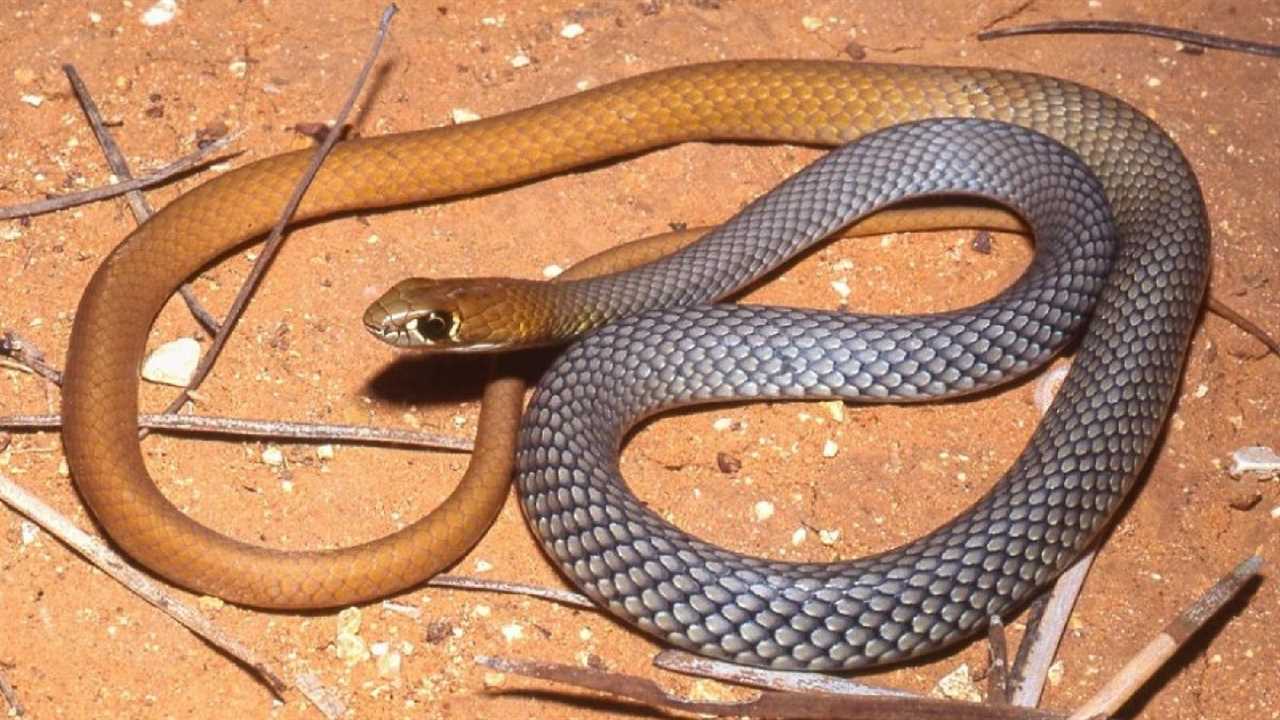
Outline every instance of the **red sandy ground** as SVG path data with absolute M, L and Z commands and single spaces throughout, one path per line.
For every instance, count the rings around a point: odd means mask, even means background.
M 874 61 L 981 65 L 1047 72 L 1114 92 L 1152 115 L 1176 137 L 1199 174 L 1213 224 L 1215 294 L 1276 331 L 1279 306 L 1275 110 L 1280 104 L 1280 61 L 1220 52 L 1181 54 L 1171 42 L 1135 37 L 1042 37 L 978 44 L 973 34 L 1011 14 L 1017 23 L 1089 15 L 1149 21 L 1280 42 L 1280 2 L 1218 3 L 1004 1 L 922 3 L 911 13 L 887 3 L 607 2 L 467 2 L 405 3 L 356 131 L 372 135 L 441 124 L 460 106 L 488 116 L 645 71 L 693 61 L 746 57 L 841 58 L 852 40 Z M 434 363 L 402 357 L 365 336 L 358 316 L 370 296 L 405 274 L 540 276 L 542 270 L 678 223 L 715 224 L 816 156 L 810 148 L 689 145 L 464 201 L 327 222 L 294 233 L 203 393 L 207 413 L 471 431 L 482 377 L 465 362 Z M 365 55 L 381 3 L 233 2 L 182 2 L 175 21 L 155 29 L 141 26 L 145 2 L 17 2 L 0 13 L 5 72 L 0 77 L 0 205 L 103 183 L 109 174 L 58 67 L 71 62 L 84 74 L 136 170 L 188 153 L 199 130 L 221 123 L 244 132 L 238 163 L 308 144 L 287 128 L 332 117 Z M 721 408 L 658 420 L 633 437 L 623 467 L 642 497 L 686 529 L 739 549 L 781 558 L 825 560 L 855 556 L 910 540 L 968 504 L 1009 464 L 1037 421 L 1026 383 L 989 398 L 935 406 L 850 408 L 840 423 L 819 406 L 787 404 Z M 1176 413 L 1147 481 L 1107 542 L 1073 618 L 1045 706 L 1068 709 L 1089 695 L 1186 603 L 1249 552 L 1277 556 L 1277 484 L 1234 481 L 1223 470 L 1232 449 L 1253 443 L 1280 444 L 1276 420 L 1280 363 L 1228 322 L 1206 315 L 1195 336 Z M 357 718 L 472 716 L 600 717 L 639 711 L 634 707 L 552 699 L 544 683 L 490 675 L 472 662 L 478 653 L 593 664 L 655 678 L 679 692 L 718 698 L 734 691 L 651 669 L 655 644 L 602 616 L 520 597 L 421 589 L 395 599 L 422 610 L 417 620 L 368 605 L 361 636 L 409 652 L 397 677 L 380 677 L 372 660 L 349 667 L 334 654 L 335 615 L 254 612 L 229 606 L 210 611 L 215 620 L 291 672 L 309 669 L 339 692 Z M 43 532 L 24 545 L 19 515 L 0 510 L 0 666 L 34 717 L 319 717 L 296 692 L 280 706 L 253 677 L 89 566 Z M 337 546 L 376 537 L 430 510 L 468 462 L 466 455 L 341 447 L 325 462 L 308 446 L 286 446 L 287 471 L 262 465 L 260 443 L 151 438 L 145 452 L 166 493 L 197 519 L 237 536 L 283 547 Z M 854 308 L 891 312 L 948 308 L 983 299 L 1015 277 L 1030 255 L 1025 240 L 997 235 L 991 256 L 969 250 L 970 232 L 830 244 L 748 298 L 756 302 L 836 306 L 832 280 L 847 279 Z M 114 201 L 0 226 L 0 327 L 18 330 L 60 362 L 81 287 L 98 262 L 134 225 L 122 203 Z M 1266 578 L 1176 661 L 1128 711 L 1151 718 L 1273 718 L 1280 715 L 1275 582 Z M 539 553 L 513 500 L 457 572 L 556 586 L 564 583 Z M 64 473 L 57 434 L 14 434 L 0 469 L 88 529 L 94 526 Z M 926 691 L 960 663 L 985 670 L 985 644 L 975 643 L 929 662 L 872 675 L 874 681 Z M 56 411 L 58 392 L 33 375 L 0 368 L 0 414 Z M 247 270 L 249 249 L 199 276 L 197 292 L 220 313 Z M 192 320 L 173 308 L 153 332 L 156 343 L 196 332 Z M 196 177 L 150 193 L 158 206 L 201 180 Z M 751 507 L 765 498 L 777 507 L 772 519 L 755 521 Z M 735 475 L 717 470 L 718 451 L 742 459 Z M 158 408 L 170 391 L 148 387 L 143 401 Z M 742 421 L 741 430 L 713 431 L 720 416 Z M 570 21 L 586 28 L 575 40 L 559 35 Z M 1233 509 L 1231 501 L 1258 494 L 1252 510 Z M 841 531 L 833 545 L 819 542 L 818 529 Z M 835 458 L 821 454 L 829 438 L 840 446 Z M 519 50 L 533 62 L 513 68 Z

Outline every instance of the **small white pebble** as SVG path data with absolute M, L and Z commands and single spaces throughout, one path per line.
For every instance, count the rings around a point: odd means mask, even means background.
M 452 417 L 452 424 L 457 428 L 461 428 L 465 426 L 467 422 L 466 416 L 460 415 L 456 415 Z
M 474 562 L 474 570 L 478 573 L 485 573 L 490 571 L 494 568 L 491 562 L 481 559 Z
M 492 611 L 489 606 L 482 604 L 477 604 L 473 610 L 473 614 L 480 618 L 489 617 Z
M 715 420 L 712 425 L 713 429 L 717 431 L 726 431 L 732 428 L 735 422 L 730 418 L 726 417 L 722 417 Z
M 352 666 L 369 659 L 370 655 L 363 639 L 358 634 L 341 632 L 335 638 L 334 645 L 335 655 L 347 665 Z
M 29 521 L 23 520 L 20 524 L 20 530 L 21 544 L 25 546 L 33 543 L 39 535 L 39 527 Z
M 69 477 L 70 472 L 68 463 L 66 459 L 62 458 L 59 463 L 57 472 L 60 477 Z
M 1231 455 L 1232 464 L 1228 472 L 1233 478 L 1248 478 L 1258 480 L 1269 480 L 1280 476 L 1280 456 L 1272 448 L 1265 446 L 1246 446 L 1233 451 Z
M 91 11 L 88 14 L 88 20 L 93 24 L 97 24 L 101 22 L 102 18 L 101 14 L 97 12 Z
M 491 16 L 483 17 L 480 21 L 482 25 L 492 27 L 502 27 L 505 23 L 505 16 Z
M 316 449 L 316 455 L 319 460 L 332 460 L 335 456 L 335 447 L 331 444 L 318 445 Z
M 384 678 L 395 678 L 399 677 L 402 665 L 402 657 L 400 653 L 392 651 L 378 657 L 376 663 L 378 675 Z
M 1047 678 L 1051 687 L 1058 687 L 1064 678 L 1065 670 L 1065 663 L 1061 660 L 1057 660 L 1050 665 L 1047 671 Z
M 577 23 L 569 23 L 562 27 L 560 34 L 564 39 L 574 39 L 584 34 L 585 30 L 581 24 Z
M 593 634 L 590 628 L 584 627 L 579 630 L 578 636 L 580 640 L 585 642 L 591 640 Z
M 807 530 L 802 527 L 797 529 L 792 533 L 791 540 L 792 545 L 799 546 L 807 539 Z
M 833 458 L 838 454 L 839 448 L 838 444 L 833 440 L 829 439 L 824 442 L 822 450 L 823 457 L 828 458 Z
M 522 626 L 517 623 L 510 623 L 501 627 L 501 633 L 508 644 L 517 640 L 523 639 L 524 635 Z
M 1209 386 L 1207 384 L 1201 383 L 1196 388 L 1194 392 L 1194 397 L 1198 399 L 1204 397 L 1208 394 L 1209 390 Z
M 9 241 L 15 241 L 23 236 L 22 230 L 18 225 L 14 224 L 0 231 L 0 240 Z
M 576 90 L 580 92 L 584 91 L 591 87 L 591 81 L 586 79 L 576 81 L 575 86 Z
M 979 702 L 983 700 L 982 693 L 974 681 L 967 664 L 963 663 L 946 675 L 941 678 L 931 692 L 934 696 L 969 702 Z
M 563 268 L 555 264 L 551 264 L 546 266 L 542 269 L 542 273 L 545 278 L 550 279 L 557 277 L 563 273 Z
M 1163 82 L 1157 77 L 1148 77 L 1146 82 L 1147 86 L 1153 88 L 1159 87 Z
M 755 503 L 753 507 L 753 515 L 757 522 L 761 522 L 766 521 L 774 515 L 775 511 L 774 505 L 768 501 L 762 500 Z
M 458 107 L 451 109 L 450 114 L 453 124 L 462 124 L 478 120 L 482 117 L 479 114 L 467 108 Z
M 208 610 L 217 610 L 225 607 L 225 601 L 222 599 L 214 596 L 202 595 L 197 601 L 201 608 Z
M 842 278 L 829 283 L 833 290 L 843 299 L 848 298 L 851 293 L 851 289 L 846 280 Z
M 483 677 L 483 681 L 485 686 L 490 688 L 502 686 L 505 682 L 505 674 L 498 672 L 486 672 Z
M 383 641 L 370 644 L 369 649 L 370 653 L 375 657 L 380 657 L 385 655 L 389 652 L 390 647 L 388 642 Z
M 270 445 L 265 448 L 261 454 L 261 459 L 264 464 L 275 467 L 280 466 L 284 464 L 284 456 L 282 450 L 278 447 Z
M 159 0 L 143 13 L 140 18 L 143 25 L 150 27 L 154 27 L 165 24 L 173 20 L 177 11 L 177 4 L 176 0 Z
M 1269 514 L 1272 519 L 1280 519 L 1280 505 L 1279 505 L 1272 508 Z
M 359 632 L 362 622 L 362 612 L 360 608 L 356 607 L 349 607 L 339 612 L 337 619 L 337 634 L 345 633 L 354 634 Z
M 819 541 L 824 545 L 830 546 L 838 542 L 841 534 L 839 530 L 835 530 L 819 529 Z
M 241 59 L 233 60 L 228 66 L 228 69 L 232 75 L 238 78 L 242 78 L 246 75 L 248 67 L 247 62 Z
M 811 32 L 815 32 L 823 27 L 823 19 L 811 16 L 805 16 L 801 18 L 801 23 L 805 30 Z
M 833 270 L 841 272 L 850 270 L 854 268 L 854 264 L 852 260 L 846 258 L 836 261 L 832 266 Z
M 21 102 L 33 107 L 38 107 L 43 104 L 45 99 L 42 95 L 36 94 L 25 94 L 21 96 Z
M 141 372 L 143 378 L 152 382 L 180 387 L 185 387 L 193 376 L 200 357 L 200 347 L 198 342 L 191 338 L 180 338 L 157 347 L 144 361 Z
M 292 493 L 294 488 L 294 483 L 290 480 L 281 480 L 281 491 L 285 493 Z
M 531 59 L 523 53 L 518 53 L 510 58 L 510 63 L 513 68 L 522 68 L 531 64 Z
M 845 419 L 845 407 L 843 402 L 839 400 L 822 401 L 820 405 L 826 410 L 833 420 L 839 423 L 843 423 Z

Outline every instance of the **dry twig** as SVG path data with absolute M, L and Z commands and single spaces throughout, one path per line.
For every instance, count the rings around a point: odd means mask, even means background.
M 1 671 L 0 673 L 0 695 L 8 705 L 10 710 L 10 714 L 14 717 L 22 717 L 25 713 L 25 709 L 18 697 L 16 691 Z
M 1134 34 L 1165 38 L 1193 45 L 1272 57 L 1280 57 L 1280 45 L 1267 44 L 1176 28 L 1145 23 L 1102 20 L 1067 20 L 1034 24 L 1018 27 L 984 31 L 977 36 L 981 41 L 1030 34 L 1083 33 Z
M 100 540 L 80 530 L 67 518 L 15 483 L 0 474 L 0 499 L 56 537 L 106 573 L 204 639 L 255 672 L 278 698 L 287 687 L 278 672 L 246 646 L 210 621 L 207 617 L 172 595 L 158 583 L 129 565 Z
M 540 598 L 570 606 L 594 610 L 600 610 L 590 599 L 583 595 L 570 591 L 512 582 L 484 580 L 477 578 L 452 575 L 437 575 L 426 582 L 428 586 L 523 595 Z
M 324 142 L 316 148 L 310 163 L 295 187 L 277 222 L 269 234 L 262 251 L 229 309 L 225 322 L 215 336 L 208 352 L 202 357 L 190 383 L 166 408 L 165 414 L 174 413 L 188 400 L 190 391 L 198 386 L 208 374 L 266 270 L 274 258 L 283 239 L 283 233 L 324 160 L 341 134 L 341 129 L 357 100 L 389 31 L 390 23 L 398 8 L 393 2 L 383 12 L 373 46 L 366 61 Z
M 710 678 L 763 689 L 795 692 L 822 693 L 838 695 L 918 698 L 922 696 L 912 692 L 866 684 L 850 678 L 813 672 L 776 670 L 740 665 L 703 657 L 679 650 L 663 650 L 654 659 L 652 664 L 662 669 L 688 675 Z
M 537 678 L 603 692 L 655 706 L 699 714 L 781 718 L 840 718 L 844 720 L 927 720 L 935 718 L 953 720 L 1051 720 L 1062 716 L 1037 710 L 1007 706 L 992 706 L 929 698 L 909 697 L 860 696 L 764 691 L 755 699 L 738 702 L 712 702 L 688 700 L 668 693 L 652 681 L 633 676 L 562 664 L 483 656 L 476 656 L 476 662 L 497 671 Z
M 144 414 L 138 416 L 139 427 L 196 434 L 215 434 L 274 439 L 302 442 L 342 442 L 356 444 L 403 446 L 448 450 L 467 451 L 473 450 L 473 442 L 468 438 L 431 432 L 364 426 L 169 414 L 170 415 Z M 0 428 L 58 428 L 62 423 L 58 414 L 29 415 L 0 416 Z
M 112 170 L 117 176 L 127 181 L 132 179 L 132 174 L 123 155 L 113 137 L 107 129 L 95 102 L 74 67 L 68 64 L 62 67 L 70 83 Z M 219 329 L 217 321 L 199 302 L 189 284 L 183 284 L 179 291 L 189 309 L 201 324 L 210 332 L 215 332 Z M 141 225 L 154 213 L 139 190 L 133 189 L 126 192 L 126 196 L 135 217 L 135 221 Z
M 223 149 L 243 135 L 243 131 L 237 131 L 200 148 L 185 156 L 140 178 L 125 179 L 118 182 L 78 192 L 54 196 L 43 200 L 0 208 L 0 220 L 40 215 L 115 197 L 161 184 L 177 175 L 237 156 L 239 151 L 222 158 L 210 158 L 209 156 Z
M 45 356 L 34 344 L 27 341 L 13 331 L 5 331 L 0 337 L 0 355 L 12 358 L 23 368 L 32 372 L 47 380 L 54 385 L 61 386 L 62 380 L 62 373 L 45 362 Z
M 1163 631 L 1127 663 L 1122 669 L 1075 712 L 1070 716 L 1070 720 L 1086 720 L 1115 713 L 1175 652 L 1183 644 L 1258 574 L 1263 559 L 1259 556 L 1253 555 L 1243 561 L 1165 627 Z
M 1051 664 L 1066 628 L 1069 617 L 1096 554 L 1096 547 L 1084 555 L 1059 577 L 1045 602 L 1043 613 L 1036 614 L 1028 625 L 1027 631 L 1010 672 L 1013 684 L 1010 702 L 1016 707 L 1036 707 L 1039 703 Z
M 1004 622 L 998 615 L 994 615 L 989 618 L 988 631 L 988 646 L 991 657 L 991 664 L 988 679 L 988 702 L 995 704 L 1007 704 L 1009 700 L 1008 675 L 1008 654 Z

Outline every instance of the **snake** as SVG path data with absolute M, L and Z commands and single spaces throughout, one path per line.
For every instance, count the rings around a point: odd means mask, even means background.
M 1136 480 L 1166 413 L 1208 273 L 1208 234 L 1203 204 L 1194 175 L 1174 143 L 1156 124 L 1119 99 L 1070 82 L 1035 74 L 993 69 L 785 60 L 744 60 L 685 65 L 642 74 L 521 110 L 454 126 L 338 143 L 298 208 L 297 220 L 482 192 L 672 144 L 699 140 L 776 141 L 833 146 L 895 124 L 937 117 L 978 117 L 1021 125 L 1053 138 L 1077 153 L 1098 177 L 1115 216 L 1121 254 L 1081 343 L 1082 356 L 1123 341 L 1120 380 L 1096 370 L 1086 378 L 1081 357 L 1061 397 L 1101 392 L 1109 401 L 1143 402 L 1140 417 L 1103 416 L 1089 406 L 1054 412 L 1083 425 L 1066 432 L 1068 443 L 1119 445 L 1124 457 L 1106 456 L 1109 488 L 1066 486 L 1045 491 L 1058 501 L 1102 503 L 1093 531 L 1076 533 L 1080 544 L 1100 526 Z M 520 416 L 496 410 L 521 400 L 519 378 L 503 373 L 486 388 L 471 465 L 453 494 L 434 512 L 390 537 L 347 548 L 288 552 L 254 546 L 214 532 L 185 516 L 164 497 L 147 473 L 136 436 L 138 373 L 151 322 L 179 283 L 226 252 L 266 233 L 310 156 L 304 151 L 268 157 L 219 176 L 180 196 L 123 240 L 95 271 L 77 307 L 68 353 L 63 405 L 65 453 L 78 490 L 102 528 L 127 555 L 175 584 L 247 605 L 270 608 L 328 607 L 369 600 L 413 586 L 461 557 L 487 529 L 508 493 Z M 609 607 L 632 606 L 664 586 L 657 580 L 634 596 L 613 595 Z M 627 572 L 644 573 L 652 562 L 618 545 Z M 1018 473 L 1043 472 L 1055 456 L 1045 452 L 1021 463 Z M 1088 459 L 1076 459 L 1067 480 L 1089 479 L 1098 468 Z M 709 602 L 723 612 L 741 595 L 707 588 Z M 905 585 L 888 607 L 878 598 L 871 610 L 892 617 L 911 588 Z M 1007 475 L 988 498 L 1005 502 L 1019 493 Z M 694 636 L 660 631 L 676 644 L 699 645 Z M 1055 524 L 1065 515 L 1053 505 L 1029 507 L 1051 512 Z M 1098 433 L 1118 428 L 1125 434 L 1098 441 Z M 1139 344 L 1145 347 L 1138 367 L 1130 351 Z M 590 554 L 580 562 L 595 565 L 604 557 Z M 546 504 L 525 500 L 527 514 Z

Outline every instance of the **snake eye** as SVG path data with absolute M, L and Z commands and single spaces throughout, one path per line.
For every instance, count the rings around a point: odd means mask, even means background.
M 453 314 L 447 311 L 430 311 L 415 320 L 417 332 L 426 340 L 430 342 L 438 342 L 450 339 L 455 326 L 455 318 Z

